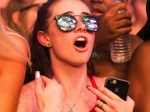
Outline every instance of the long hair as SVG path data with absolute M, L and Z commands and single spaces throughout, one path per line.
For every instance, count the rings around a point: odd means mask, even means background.
M 44 31 L 44 33 L 47 29 L 49 24 L 48 21 L 48 20 L 51 15 L 51 11 L 50 13 L 49 9 L 52 5 L 61 0 L 49 0 L 48 2 L 44 3 L 38 11 L 37 18 L 35 22 L 33 30 L 30 38 L 29 39 L 29 44 L 31 52 L 32 71 L 27 70 L 25 81 L 24 83 L 27 83 L 33 80 L 34 80 L 34 75 L 35 71 L 39 70 L 41 74 L 47 77 L 52 78 L 53 76 L 53 71 L 51 67 L 51 62 L 49 53 L 48 48 L 43 46 L 39 43 L 37 37 L 37 33 L 40 31 Z M 88 62 L 87 66 L 88 70 L 88 74 L 91 75 L 95 75 L 96 73 L 93 64 L 92 60 L 91 58 Z
M 3 57 L 2 53 L 3 54 L 11 54 L 21 57 L 27 61 L 29 66 L 31 65 L 30 56 L 30 50 L 27 42 L 24 38 L 14 31 L 8 27 L 4 20 L 3 19 L 1 15 L 1 12 L 0 15 L 0 57 L 3 58 L 10 58 L 8 57 Z M 23 53 L 21 49 L 17 47 L 17 46 L 13 41 L 11 37 L 11 35 L 15 35 L 23 39 L 25 42 L 28 48 L 29 52 L 29 56 L 25 56 L 27 55 Z

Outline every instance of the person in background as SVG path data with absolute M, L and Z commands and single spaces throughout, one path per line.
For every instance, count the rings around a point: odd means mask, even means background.
M 38 12 L 38 15 L 30 38 L 29 43 L 31 50 L 31 60 L 33 64 L 31 73 L 27 71 L 27 84 L 23 86 L 19 101 L 18 108 L 17 112 L 29 112 L 50 111 L 41 107 L 43 106 L 38 107 L 37 102 L 35 94 L 35 89 L 34 75 L 37 70 L 46 77 L 50 78 L 51 82 L 49 84 L 60 85 L 58 91 L 63 94 L 58 95 L 51 93 L 52 90 L 47 90 L 40 92 L 41 98 L 49 102 L 43 105 L 47 107 L 52 103 L 59 104 L 56 107 L 57 112 L 94 112 L 102 112 L 100 111 L 111 112 L 115 111 L 118 112 L 133 112 L 134 102 L 129 96 L 125 101 L 123 100 L 115 94 L 103 87 L 105 82 L 106 77 L 100 78 L 93 75 L 96 75 L 92 61 L 90 58 L 94 43 L 95 33 L 99 27 L 99 21 L 96 17 L 91 15 L 89 8 L 80 0 L 51 0 L 42 5 Z M 48 101 L 49 97 L 50 99 L 53 97 L 59 99 L 58 101 L 53 99 Z M 57 83 L 55 82 L 52 84 L 52 81 L 57 81 Z M 56 87 L 50 86 L 54 89 Z M 38 103 L 42 105 L 44 103 Z M 100 101 L 103 100 L 104 102 Z
M 0 0 L 0 111 L 3 112 L 16 112 L 17 108 L 18 101 L 20 94 L 21 89 L 24 81 L 27 66 L 30 66 L 31 64 L 30 59 L 29 61 L 30 54 L 28 45 L 25 39 L 21 36 L 9 28 L 3 19 L 1 15 L 1 10 L 5 8 L 7 5 L 9 1 L 10 0 Z
M 9 4 L 8 5 L 4 10 L 3 12 L 4 14 L 5 19 L 6 19 L 9 26 L 11 28 L 20 34 L 27 39 L 28 39 L 29 34 L 32 29 L 31 28 L 31 27 L 33 24 L 37 16 L 37 12 L 39 8 L 43 3 L 47 1 L 48 0 L 10 0 Z
M 131 19 L 131 15 L 132 14 L 128 13 L 128 9 L 125 13 L 117 13 L 119 9 L 127 9 L 126 3 L 127 5 L 127 0 L 124 0 L 124 3 L 121 3 L 114 5 L 113 6 L 114 0 L 83 0 L 89 7 L 91 10 L 92 14 L 100 18 L 100 28 L 96 34 L 94 49 L 94 53 L 95 51 L 97 54 L 94 58 L 97 71 L 98 70 L 100 78 L 101 77 L 108 76 L 115 77 L 123 79 L 126 79 L 128 66 L 128 62 L 124 63 L 116 64 L 118 63 L 113 63 L 110 58 L 110 46 L 109 46 L 111 42 L 120 36 L 130 33 L 132 26 Z M 139 37 L 130 34 L 131 48 L 132 53 L 134 52 L 135 48 L 143 42 Z M 128 26 L 129 27 L 124 27 L 124 26 Z
M 131 13 L 132 17 L 131 22 L 132 20 L 132 31 L 129 33 L 132 34 L 136 35 L 142 27 L 143 27 L 147 20 L 146 9 L 146 1 L 148 0 L 128 0 L 128 11 Z
M 144 28 L 141 28 L 139 32 L 136 34 L 145 41 L 149 39 L 150 35 L 149 30 L 150 26 L 149 28 L 150 24 L 150 21 L 148 20 L 147 21 L 146 24 L 142 27 Z M 149 19 L 150 17 L 150 12 L 149 14 L 150 10 L 149 5 L 150 3 L 147 1 L 146 5 L 146 9 L 147 17 Z
M 129 90 L 129 94 L 133 99 L 135 101 L 135 105 L 134 112 L 149 112 L 150 110 L 150 105 L 149 107 L 150 101 L 150 87 L 149 89 L 150 78 L 149 73 L 150 75 L 150 51 L 149 53 L 150 45 L 150 11 L 150 0 L 148 0 L 146 6 L 148 19 L 145 25 L 141 30 L 139 33 L 143 38 L 145 41 L 138 47 L 136 49 L 132 56 L 129 68 L 127 80 L 129 80 L 131 85 Z

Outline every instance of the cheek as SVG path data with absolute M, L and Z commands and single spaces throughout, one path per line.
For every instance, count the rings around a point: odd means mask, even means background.
M 95 34 L 93 34 L 90 36 L 89 43 L 93 49 L 95 38 Z
M 106 1 L 105 4 L 106 7 L 109 8 L 112 6 L 115 1 L 116 0 L 104 0 Z
M 70 40 L 72 38 L 67 37 L 66 34 L 67 33 L 62 33 L 58 28 L 57 26 L 54 26 L 53 29 L 49 30 L 50 39 L 52 46 L 56 47 L 60 49 L 61 49 L 65 47 L 69 47 L 71 43 Z
M 138 13 L 137 13 L 139 16 L 140 17 L 146 18 L 147 17 L 146 14 L 146 4 L 140 3 L 141 2 L 135 4 L 135 8 Z
M 0 9 L 7 8 L 5 7 L 9 4 L 7 3 L 11 0 L 0 0 Z
M 37 17 L 37 12 L 35 11 L 29 11 L 26 16 L 28 17 L 26 17 L 27 25 L 27 29 L 30 29 L 33 24 L 35 21 Z

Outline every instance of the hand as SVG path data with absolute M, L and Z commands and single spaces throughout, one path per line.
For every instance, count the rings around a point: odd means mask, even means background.
M 97 107 L 95 107 L 95 112 L 133 112 L 134 105 L 134 101 L 128 96 L 126 101 L 123 100 L 115 94 L 106 88 L 104 87 L 99 87 L 99 89 L 98 90 L 90 86 L 87 86 L 88 89 L 93 93 L 99 97 L 102 101 L 98 100 L 97 101 L 96 103 Z
M 127 12 L 117 13 L 119 9 L 126 9 L 126 5 L 124 3 L 120 3 L 115 5 L 114 5 L 103 14 L 100 18 L 100 29 L 96 33 L 95 44 L 94 48 L 95 48 L 108 44 L 117 38 L 122 35 L 127 34 L 131 31 L 131 24 L 132 26 L 131 19 L 131 14 L 130 14 L 126 11 Z M 129 27 L 124 27 L 127 26 Z
M 50 79 L 44 76 L 41 76 L 40 78 L 40 74 L 38 70 L 35 75 L 36 75 L 35 82 L 35 93 L 38 105 L 39 108 L 41 112 L 60 112 L 64 109 L 63 108 L 65 102 L 64 101 L 65 95 L 62 87 L 61 84 L 60 84 L 54 79 Z

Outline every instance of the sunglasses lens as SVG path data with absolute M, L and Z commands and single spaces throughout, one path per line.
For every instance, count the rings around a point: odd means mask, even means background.
M 76 22 L 77 22 L 74 17 L 73 17 L 69 15 L 64 15 L 60 16 L 57 20 L 57 24 L 59 28 L 63 31 L 68 32 L 73 30 L 76 26 Z
M 84 16 L 82 19 L 83 22 L 86 26 L 87 31 L 94 32 L 98 31 L 99 27 L 99 22 L 98 18 L 97 18 L 94 16 Z

